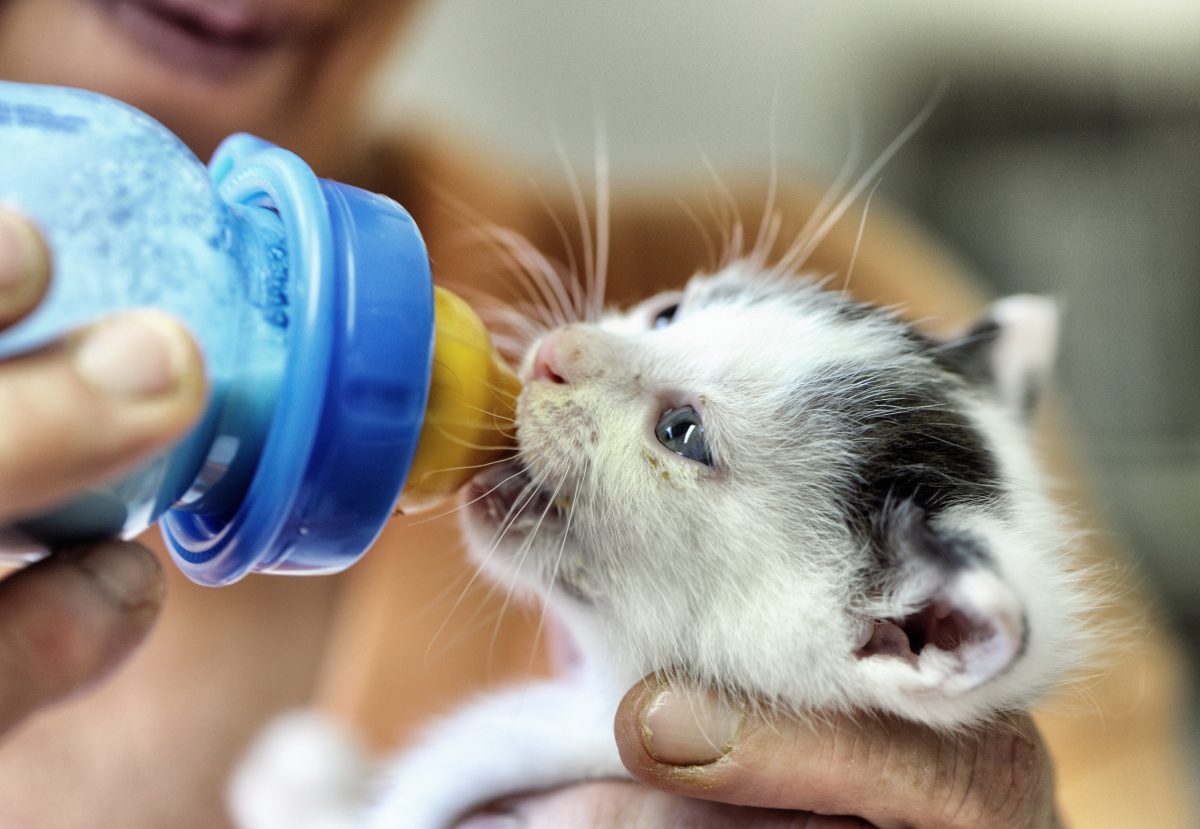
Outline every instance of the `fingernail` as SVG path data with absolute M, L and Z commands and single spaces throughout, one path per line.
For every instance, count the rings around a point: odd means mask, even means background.
M 105 543 L 73 553 L 73 563 L 92 577 L 115 603 L 129 609 L 161 604 L 165 590 L 162 569 L 154 555 L 143 548 L 133 544 L 119 543 Z
M 9 212 L 0 210 L 0 304 L 7 306 L 26 303 L 34 297 L 30 296 L 40 289 L 46 275 L 47 265 L 44 248 L 30 225 Z
M 190 347 L 181 331 L 158 313 L 137 311 L 101 322 L 85 332 L 75 354 L 76 369 L 82 378 L 99 392 L 114 398 L 141 399 L 163 396 L 175 390 L 188 365 Z
M 680 687 L 668 685 L 660 689 L 656 697 L 643 709 L 642 720 L 643 739 L 647 752 L 658 761 L 671 765 L 686 766 L 711 764 L 727 755 L 732 749 L 743 719 L 743 712 L 710 691 L 686 686 Z

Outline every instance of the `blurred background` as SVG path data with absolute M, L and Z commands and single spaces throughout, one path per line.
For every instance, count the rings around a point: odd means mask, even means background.
M 1189 644 L 1200 625 L 1200 281 L 1200 4 L 1192 0 L 1115 0 L 1097 5 L 1014 0 L 1005 3 L 865 2 L 787 0 L 565 3 L 558 0 L 447 0 L 427 6 L 378 87 L 376 110 L 394 118 L 432 118 L 496 143 L 497 149 L 544 177 L 564 175 L 550 134 L 557 129 L 573 168 L 586 174 L 592 165 L 598 113 L 603 111 L 614 180 L 705 175 L 704 157 L 723 175 L 767 176 L 773 132 L 780 166 L 831 179 L 845 159 L 852 120 L 858 119 L 868 162 L 888 143 L 945 80 L 949 89 L 929 122 L 885 171 L 880 194 L 925 223 L 999 292 L 1045 292 L 1059 297 L 1067 309 L 1060 380 L 1081 435 L 1101 514 L 1125 540 Z

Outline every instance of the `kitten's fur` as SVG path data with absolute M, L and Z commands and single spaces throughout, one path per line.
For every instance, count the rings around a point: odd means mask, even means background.
M 578 643 L 582 659 L 570 676 L 487 696 L 435 727 L 426 740 L 393 765 L 377 806 L 358 815 L 351 806 L 332 809 L 329 823 L 246 822 L 247 801 L 271 797 L 274 750 L 269 740 L 236 781 L 234 803 L 248 829 L 318 825 L 440 829 L 466 810 L 499 796 L 587 778 L 625 776 L 611 733 L 616 703 L 632 684 L 656 669 L 687 677 L 735 697 L 806 716 L 830 710 L 882 710 L 939 728 L 963 727 L 1030 703 L 1081 650 L 1083 595 L 1065 562 L 1069 540 L 1033 459 L 1024 421 L 1052 358 L 1056 317 L 1048 301 L 1026 296 L 1003 301 L 961 341 L 936 343 L 893 316 L 798 279 L 767 275 L 756 264 L 733 263 L 713 276 L 695 278 L 682 295 L 653 298 L 630 311 L 553 331 L 527 353 L 518 412 L 519 458 L 476 479 L 465 514 L 472 554 L 490 577 L 541 597 Z M 665 411 L 690 404 L 702 416 L 713 465 L 675 455 L 656 438 L 655 425 Z M 654 323 L 674 302 L 680 305 L 667 326 Z

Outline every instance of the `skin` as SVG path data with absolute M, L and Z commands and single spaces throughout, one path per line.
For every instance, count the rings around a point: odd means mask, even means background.
M 515 800 L 497 807 L 525 826 L 704 826 L 1055 827 L 1052 770 L 1033 723 L 1019 716 L 1002 728 L 960 742 L 895 720 L 833 721 L 815 729 L 788 720 L 766 723 L 751 715 L 742 723 L 730 751 L 718 757 L 665 763 L 644 740 L 643 711 L 656 687 L 649 683 L 630 690 L 617 717 L 616 732 L 626 766 L 647 788 L 627 783 L 594 783 Z M 0 78 L 86 86 L 123 98 L 160 118 L 203 157 L 229 131 L 248 130 L 292 147 L 326 175 L 344 175 L 355 162 L 350 146 L 355 94 L 411 4 L 382 0 L 280 0 L 266 5 L 294 12 L 301 21 L 294 36 L 241 73 L 219 77 L 190 75 L 135 47 L 90 3 L 76 0 L 12 0 L 0 3 Z M 167 319 L 126 318 L 120 329 L 148 357 L 141 376 L 96 380 L 97 364 L 80 357 L 91 330 L 58 345 L 0 364 L 0 525 L 15 514 L 50 504 L 66 493 L 131 465 L 182 434 L 202 409 L 204 383 L 198 356 L 183 332 Z M 0 582 L 0 728 L 8 730 L 32 712 L 90 687 L 122 661 L 150 630 L 163 599 L 163 573 L 154 556 L 137 544 L 112 542 L 81 550 L 64 551 Z M 9 324 L 35 307 L 51 276 L 48 256 L 29 227 L 0 210 L 0 322 Z
M 816 723 L 785 718 L 766 719 L 752 712 L 743 714 L 733 743 L 710 761 L 683 766 L 673 757 L 666 763 L 647 724 L 646 710 L 664 690 L 650 678 L 626 694 L 617 716 L 616 735 L 623 762 L 639 781 L 671 793 L 693 798 L 812 813 L 803 826 L 927 827 L 934 829 L 983 829 L 993 827 L 1057 827 L 1052 768 L 1044 745 L 1032 720 L 1026 714 L 1012 715 L 976 733 L 952 736 L 891 718 L 868 719 L 833 716 Z M 720 708 L 702 694 L 689 695 L 690 707 Z M 694 712 L 679 721 L 681 729 L 705 716 Z

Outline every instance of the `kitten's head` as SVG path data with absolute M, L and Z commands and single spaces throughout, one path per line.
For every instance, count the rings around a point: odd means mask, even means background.
M 1018 297 L 1000 304 L 967 336 L 953 344 L 934 343 L 891 315 L 794 279 L 768 279 L 746 266 L 733 266 L 619 315 L 555 330 L 535 344 L 521 369 L 525 386 L 518 405 L 519 460 L 476 479 L 466 525 L 476 556 L 500 583 L 533 588 L 573 614 L 593 617 L 626 671 L 676 670 L 707 682 L 797 707 L 870 707 L 938 725 L 968 722 L 999 708 L 1022 704 L 1055 674 L 1076 624 L 1059 529 L 1030 456 L 1022 422 L 1053 351 L 1054 312 L 1045 300 Z

